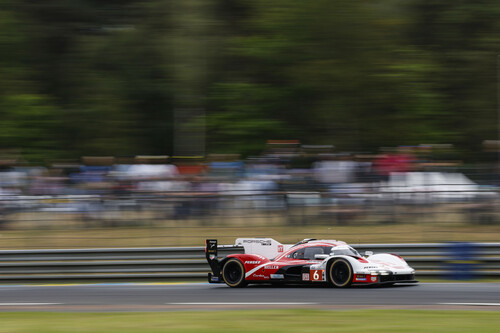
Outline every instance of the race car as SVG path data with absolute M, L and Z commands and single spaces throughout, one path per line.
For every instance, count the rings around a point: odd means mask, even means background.
M 260 283 L 283 284 L 304 284 L 321 283 L 335 287 L 342 288 L 354 285 L 377 285 L 401 283 L 416 283 L 415 276 L 415 270 L 409 266 L 403 258 L 395 254 L 382 253 L 374 254 L 370 251 L 366 251 L 365 256 L 360 255 L 356 250 L 344 242 L 335 240 L 305 239 L 293 245 L 282 244 L 271 238 L 237 238 L 234 245 L 226 246 L 218 246 L 217 239 L 207 239 L 205 246 L 206 257 L 212 271 L 208 276 L 208 282 L 213 283 L 225 283 L 230 287 L 243 287 L 249 284 Z M 223 258 L 218 258 L 218 248 L 233 247 L 244 248 L 244 253 L 231 254 Z

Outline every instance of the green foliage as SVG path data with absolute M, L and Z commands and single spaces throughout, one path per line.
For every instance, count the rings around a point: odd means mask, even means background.
M 439 94 L 429 87 L 426 75 L 431 75 L 429 60 L 418 58 L 419 51 L 403 51 L 411 48 L 401 43 L 401 36 L 395 36 L 394 30 L 403 30 L 402 23 L 396 20 L 394 14 L 388 14 L 375 5 L 364 2 L 315 0 L 306 2 L 274 0 L 254 2 L 245 32 L 234 37 L 232 45 L 234 62 L 239 65 L 230 75 L 237 78 L 237 83 L 226 84 L 227 90 L 219 95 L 233 95 L 235 89 L 239 89 L 242 96 L 247 96 L 246 87 L 250 85 L 267 92 L 268 98 L 262 100 L 260 110 L 255 110 L 255 104 L 248 97 L 228 100 L 225 113 L 234 112 L 245 107 L 252 116 L 276 120 L 284 126 L 274 128 L 273 134 L 282 137 L 297 138 L 310 143 L 332 143 L 340 148 L 357 150 L 374 149 L 381 145 L 418 144 L 422 140 L 447 140 L 438 132 L 443 130 L 433 116 L 444 112 Z
M 280 91 L 270 86 L 245 83 L 222 83 L 215 85 L 211 94 L 213 103 L 219 107 L 218 111 L 212 111 L 208 119 L 208 123 L 210 142 L 210 148 L 215 152 L 225 153 L 230 152 L 240 152 L 246 154 L 257 154 L 265 145 L 266 139 L 281 138 L 276 136 L 283 132 L 281 123 L 271 117 L 274 101 L 279 98 Z
M 448 127 L 458 129 L 458 134 L 453 142 L 470 151 L 477 150 L 479 143 L 483 140 L 489 138 L 494 139 L 498 137 L 497 94 L 497 85 L 498 57 L 500 49 L 500 25 L 497 19 L 500 9 L 500 3 L 491 0 L 450 2 L 444 1 L 415 0 L 410 4 L 411 13 L 408 34 L 412 42 L 430 55 L 436 65 L 434 75 L 428 78 L 434 83 L 435 91 L 441 94 L 448 110 L 452 116 L 448 120 Z
M 482 140 L 497 138 L 497 63 L 500 45 L 500 4 L 492 0 L 448 2 L 443 0 L 379 1 L 317 0 L 304 1 L 282 0 L 187 0 L 182 2 L 155 0 L 98 1 L 94 0 L 64 1 L 0 0 L 0 147 L 22 149 L 28 159 L 49 159 L 57 156 L 76 158 L 84 154 L 99 155 L 174 154 L 174 132 L 180 128 L 206 133 L 207 152 L 258 154 L 267 139 L 300 139 L 303 143 L 333 144 L 341 150 L 377 150 L 379 146 L 427 143 L 452 143 L 467 152 L 477 151 Z M 205 110 L 206 119 L 185 117 L 186 124 L 175 124 L 174 114 L 185 109 Z
M 59 130 L 59 120 L 61 116 L 60 110 L 52 104 L 46 97 L 38 95 L 10 95 L 0 99 L 0 117 L 2 120 L 0 127 L 0 148 L 10 149 L 14 148 L 20 150 L 26 159 L 40 162 L 47 158 L 52 158 L 56 157 L 61 143 L 58 136 Z
M 130 333 L 141 332 L 194 332 L 253 332 L 259 328 L 265 328 L 266 331 L 287 333 L 291 331 L 302 332 L 332 332 L 332 330 L 346 332 L 372 331 L 395 332 L 478 332 L 496 332 L 500 323 L 499 315 L 493 311 L 423 310 L 344 310 L 291 309 L 238 310 L 201 311 L 125 312 L 76 313 L 72 312 L 5 312 L 0 314 L 3 331 L 20 333 L 37 331 L 41 333 L 74 332 L 105 332 L 109 333 L 120 332 Z

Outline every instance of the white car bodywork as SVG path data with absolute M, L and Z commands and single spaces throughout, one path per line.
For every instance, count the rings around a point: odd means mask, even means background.
M 235 242 L 235 246 L 241 246 L 245 249 L 245 254 L 251 254 L 263 256 L 271 260 L 275 258 L 279 258 L 286 254 L 287 251 L 293 248 L 308 245 L 323 244 L 327 243 L 333 245 L 330 254 L 317 254 L 310 268 L 311 272 L 316 271 L 320 272 L 320 278 L 314 280 L 328 282 L 327 269 L 332 262 L 340 258 L 346 260 L 352 266 L 353 279 L 352 283 L 377 283 L 384 282 L 384 276 L 393 276 L 386 283 L 395 283 L 400 280 L 395 276 L 401 276 L 401 280 L 406 282 L 406 277 L 415 274 L 415 270 L 407 264 L 403 258 L 395 254 L 384 253 L 374 254 L 369 250 L 363 256 L 353 248 L 344 242 L 335 240 L 318 240 L 306 239 L 294 245 L 290 244 L 282 244 L 271 238 L 238 238 Z
M 342 249 L 358 252 L 349 246 L 347 245 L 332 249 L 332 253 L 323 257 L 320 255 L 315 256 L 319 259 L 324 259 L 316 265 L 311 265 L 311 270 L 320 270 L 326 273 L 327 266 L 331 261 L 340 258 L 347 260 L 352 267 L 355 278 L 354 283 L 359 282 L 365 282 L 365 280 L 356 281 L 356 276 L 365 274 L 366 282 L 380 282 L 381 278 L 377 276 L 400 275 L 411 275 L 415 274 L 415 270 L 407 264 L 407 262 L 401 257 L 394 254 L 383 253 L 377 254 L 372 254 L 364 257 L 360 255 L 360 257 L 364 262 L 350 255 L 339 254 L 335 254 L 335 252 Z M 327 281 L 327 274 L 323 274 L 323 281 Z

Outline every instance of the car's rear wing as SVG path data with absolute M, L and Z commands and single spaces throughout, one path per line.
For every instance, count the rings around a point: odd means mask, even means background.
M 237 238 L 234 246 L 243 246 L 246 254 L 254 254 L 261 255 L 269 259 L 272 259 L 276 257 L 286 251 L 294 245 L 288 244 L 283 244 L 271 238 Z
M 283 244 L 271 238 L 237 238 L 234 245 L 218 245 L 218 241 L 215 239 L 206 239 L 205 244 L 205 250 L 206 258 L 209 263 L 213 262 L 214 264 L 218 263 L 218 250 L 243 248 L 245 254 L 254 254 L 261 255 L 269 259 L 274 258 L 286 251 L 294 245 L 290 244 Z

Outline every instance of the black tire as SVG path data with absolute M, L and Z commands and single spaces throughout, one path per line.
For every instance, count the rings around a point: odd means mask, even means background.
M 237 258 L 232 258 L 227 261 L 223 266 L 222 275 L 224 281 L 228 286 L 233 287 L 242 287 L 246 286 L 245 275 L 245 270 L 243 265 L 240 260 L 236 259 Z
M 353 272 L 352 267 L 348 261 L 341 258 L 339 258 L 334 260 L 332 264 L 329 266 L 328 273 L 328 279 L 332 286 L 340 288 L 348 287 L 352 284 L 353 278 Z

